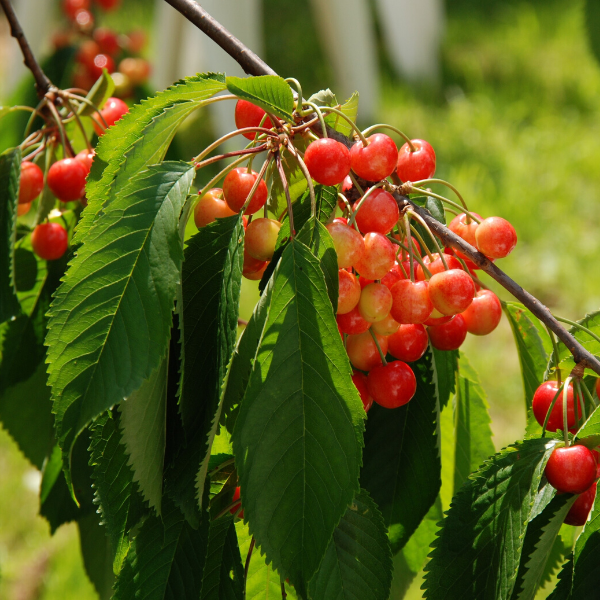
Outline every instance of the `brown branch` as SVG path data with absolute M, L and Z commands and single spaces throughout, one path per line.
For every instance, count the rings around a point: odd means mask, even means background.
M 24 63 L 33 74 L 38 95 L 41 100 L 51 88 L 52 84 L 41 68 L 35 57 L 27 40 L 11 4 L 9 0 L 0 0 L 0 4 L 5 12 L 11 28 L 11 35 L 18 41 L 24 59 Z

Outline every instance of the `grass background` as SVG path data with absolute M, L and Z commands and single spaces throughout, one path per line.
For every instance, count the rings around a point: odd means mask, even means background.
M 558 0 L 533 1 L 451 0 L 447 4 L 447 29 L 442 52 L 442 80 L 437 87 L 410 87 L 393 76 L 382 51 L 383 84 L 379 121 L 394 124 L 412 136 L 428 139 L 437 151 L 438 175 L 459 187 L 471 209 L 485 216 L 498 215 L 510 219 L 520 236 L 516 251 L 500 265 L 555 312 L 574 319 L 600 307 L 600 280 L 596 257 L 600 249 L 600 69 L 589 51 L 583 6 L 580 1 Z M 0 598 L 11 600 L 94 600 L 95 594 L 82 569 L 75 525 L 63 526 L 52 539 L 46 522 L 37 516 L 37 471 L 33 471 L 4 431 L 0 430 Z M 265 5 L 267 41 L 266 59 L 277 71 L 300 79 L 308 93 L 331 85 L 331 72 L 313 32 L 308 0 L 266 0 Z M 497 449 L 522 436 L 525 421 L 519 367 L 506 321 L 489 338 L 469 338 L 463 348 L 479 372 L 490 402 Z M 123 0 L 126 11 L 110 17 L 111 25 L 124 30 L 131 23 L 149 23 L 141 1 Z M 198 139 L 207 140 L 211 133 L 203 116 L 181 138 L 182 147 L 199 150 Z M 242 316 L 248 317 L 257 296 L 255 283 L 244 282 Z M 408 595 L 419 599 L 418 580 Z

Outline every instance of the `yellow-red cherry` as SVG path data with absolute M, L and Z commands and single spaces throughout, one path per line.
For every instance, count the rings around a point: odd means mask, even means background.
M 383 234 L 375 232 L 369 232 L 364 237 L 364 254 L 354 265 L 357 271 L 365 278 L 375 280 L 382 279 L 391 269 L 395 263 L 395 253 L 393 245 Z
M 352 377 L 352 380 L 359 393 L 365 412 L 368 412 L 371 407 L 373 403 L 373 399 L 370 395 L 367 384 L 367 376 L 363 373 L 354 369 Z
M 221 188 L 212 188 L 205 193 L 199 200 L 194 209 L 194 222 L 199 229 L 213 222 L 218 218 L 225 218 L 236 214 L 229 207 L 223 198 Z
M 356 307 L 361 296 L 361 286 L 356 276 L 345 269 L 339 269 L 338 274 L 339 279 L 337 315 L 346 314 Z
M 417 387 L 416 378 L 410 366 L 401 361 L 390 362 L 385 365 L 381 364 L 373 367 L 370 371 L 367 379 L 369 391 L 375 402 L 384 407 L 390 409 L 397 408 L 406 404 L 413 398 Z
M 256 182 L 259 174 L 253 171 L 249 174 L 247 168 L 242 167 L 234 169 L 227 174 L 223 183 L 223 193 L 226 201 L 229 206 L 234 212 L 238 213 L 246 203 L 248 196 Z M 254 214 L 264 206 L 267 200 L 268 192 L 264 179 L 261 179 L 249 203 L 243 214 L 249 215 Z
M 490 290 L 483 289 L 477 292 L 473 298 L 472 302 L 469 306 L 462 314 L 467 326 L 467 331 L 472 334 L 480 336 L 487 335 L 493 331 L 499 324 L 502 316 L 502 307 L 500 301 L 496 295 Z
M 433 309 L 428 290 L 429 285 L 427 281 L 413 282 L 407 279 L 396 282 L 391 290 L 393 302 L 390 312 L 393 318 L 398 322 L 402 324 L 416 324 L 423 323 L 430 315 Z
M 467 309 L 473 301 L 473 297 L 475 293 L 475 287 L 472 279 L 466 272 L 461 269 L 451 269 L 434 274 L 429 281 L 429 295 L 433 305 L 442 315 L 452 315 L 460 313 Z
M 281 223 L 273 219 L 265 218 L 256 218 L 247 226 L 245 238 L 245 246 L 249 254 L 255 258 L 261 260 L 271 260 L 274 253 L 279 231 L 281 227 Z
M 466 338 L 467 330 L 465 320 L 461 314 L 457 314 L 448 322 L 438 325 L 428 327 L 428 333 L 432 346 L 439 350 L 455 350 L 459 348 Z
M 429 340 L 425 327 L 420 324 L 402 324 L 395 333 L 389 336 L 388 341 L 388 351 L 391 355 L 400 360 L 406 362 L 414 362 L 423 356 L 428 346 Z
M 392 304 L 392 296 L 390 290 L 384 285 L 380 283 L 370 283 L 361 290 L 360 298 L 358 304 L 359 312 L 364 319 L 372 323 L 383 320 L 390 312 Z
M 434 150 L 429 143 L 424 140 L 418 139 L 410 140 L 415 150 L 411 150 L 409 144 L 405 143 L 400 149 L 398 155 L 396 172 L 401 181 L 405 182 L 410 181 L 412 182 L 431 178 L 435 172 L 436 164 L 436 158 Z
M 398 152 L 395 142 L 388 136 L 382 133 L 378 133 L 367 137 L 368 146 L 364 146 L 362 141 L 358 141 L 351 147 L 350 152 L 351 168 L 358 176 L 366 180 L 375 182 L 385 179 L 393 173 L 396 166 L 398 156 Z
M 356 230 L 343 223 L 334 221 L 326 226 L 327 229 L 332 238 L 336 252 L 339 268 L 348 268 L 356 265 L 363 256 L 365 251 L 365 246 L 363 238 Z
M 346 313 L 336 315 L 337 323 L 341 333 L 351 334 L 356 335 L 365 332 L 370 328 L 371 324 L 362 317 L 358 309 L 358 305 Z
M 374 367 L 382 363 L 379 352 L 370 332 L 368 331 L 357 335 L 349 335 L 346 342 L 346 349 L 351 363 L 354 367 L 363 371 L 369 371 Z M 388 343 L 386 337 L 375 334 L 384 357 L 387 352 Z
M 350 154 L 345 145 L 330 138 L 321 138 L 310 143 L 305 152 L 304 161 L 311 176 L 316 182 L 324 185 L 331 186 L 342 183 L 350 171 L 351 166 L 350 161 Z
M 475 236 L 478 250 L 490 259 L 499 258 L 503 258 L 510 254 L 517 244 L 517 235 L 513 226 L 506 220 L 500 217 L 489 217 L 481 222 L 476 229 Z
M 356 214 L 355 220 L 359 228 L 362 233 L 377 232 L 385 235 L 390 232 L 397 222 L 399 217 L 399 210 L 396 202 L 390 193 L 380 189 L 376 189 L 369 194 L 362 202 Z

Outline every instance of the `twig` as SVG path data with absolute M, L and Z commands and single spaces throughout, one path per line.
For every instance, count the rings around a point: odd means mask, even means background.
M 245 563 L 244 580 L 244 598 L 245 596 L 245 592 L 247 579 L 248 577 L 250 562 L 252 554 L 255 544 L 255 539 L 253 536 L 251 542 L 248 552 Z
M 277 150 L 276 157 L 276 163 L 281 180 L 283 188 L 285 192 L 288 211 L 288 217 L 290 225 L 290 236 L 293 241 L 296 232 L 294 227 L 293 212 L 292 204 L 287 180 L 284 169 L 282 164 L 280 152 Z

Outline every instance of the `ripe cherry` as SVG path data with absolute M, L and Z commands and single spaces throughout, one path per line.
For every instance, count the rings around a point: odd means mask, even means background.
M 513 250 L 517 243 L 517 238 L 516 231 L 510 223 L 501 217 L 489 217 L 481 222 L 477 228 L 475 234 L 478 250 L 489 258 L 502 258 L 507 256 Z
M 223 218 L 235 215 L 222 197 L 222 189 L 218 188 L 212 188 L 205 193 L 199 200 L 194 209 L 194 222 L 199 229 L 213 222 L 218 218 Z
M 117 8 L 120 4 L 120 0 L 95 0 L 97 4 L 99 4 L 101 8 L 102 8 L 107 11 L 113 10 Z
M 397 222 L 399 217 L 399 210 L 396 202 L 391 194 L 381 189 L 376 189 L 367 196 L 360 206 L 356 215 L 356 222 L 359 228 L 362 233 L 374 232 L 378 232 L 385 235 L 390 232 Z
M 129 108 L 125 102 L 118 98 L 111 97 L 106 102 L 100 113 L 106 123 L 107 127 L 111 127 L 129 111 Z M 94 123 L 94 129 L 99 136 L 105 132 L 104 123 L 101 119 L 98 119 L 99 123 Z
M 76 155 L 75 158 L 77 160 L 82 164 L 86 172 L 86 177 L 89 175 L 95 155 L 95 151 L 88 152 L 87 150 L 83 150 Z
M 365 250 L 365 245 L 362 236 L 354 229 L 348 226 L 338 222 L 334 222 L 325 226 L 332 237 L 336 252 L 339 268 L 348 268 L 354 266 L 363 257 Z
M 423 257 L 423 262 L 427 268 L 428 268 L 432 275 L 445 271 L 446 269 L 442 260 L 440 257 L 439 253 L 432 253 L 431 258 L 428 256 Z M 449 269 L 462 269 L 462 266 L 458 260 L 453 256 L 443 252 L 443 256 Z M 426 279 L 424 271 L 420 264 L 416 263 L 415 272 L 416 279 L 420 280 L 424 280 Z
M 498 325 L 502 316 L 502 307 L 499 299 L 492 291 L 483 289 L 476 293 L 470 306 L 462 313 L 466 323 L 468 332 L 474 335 L 482 336 L 491 333 Z
M 375 402 L 386 408 L 390 409 L 397 408 L 409 402 L 416 392 L 416 379 L 413 371 L 407 364 L 401 361 L 390 362 L 386 365 L 378 365 L 372 368 L 367 378 L 369 391 Z
M 62 257 L 66 252 L 68 245 L 68 235 L 66 229 L 58 223 L 49 222 L 38 225 L 32 233 L 31 241 L 34 252 L 41 258 L 45 260 L 55 260 Z
M 398 322 L 402 324 L 412 323 L 413 324 L 423 323 L 431 314 L 433 307 L 429 296 L 428 289 L 429 284 L 425 281 L 417 282 L 413 282 L 409 280 L 401 280 L 394 285 L 391 290 L 393 301 L 392 307 L 390 311 L 394 319 Z
M 236 503 L 230 510 L 230 513 L 235 515 L 237 511 L 241 506 L 241 501 L 237 503 L 235 502 L 240 499 L 241 495 L 240 487 L 238 486 L 235 490 L 234 494 L 232 498 L 232 503 Z M 243 520 L 244 515 L 244 511 L 243 510 L 239 513 L 238 517 Z
M 19 217 L 24 215 L 28 213 L 31 207 L 31 203 L 26 203 L 24 204 L 18 204 L 17 209 L 17 216 Z
M 361 288 L 356 276 L 344 269 L 340 269 L 338 272 L 339 280 L 339 287 L 337 313 L 338 315 L 345 314 L 349 312 L 356 307 L 361 296 Z
M 132 53 L 139 54 L 143 50 L 147 43 L 148 39 L 146 32 L 142 29 L 137 29 L 128 33 L 126 37 L 127 43 L 127 49 Z
M 350 154 L 345 145 L 330 138 L 321 138 L 311 143 L 307 148 L 304 157 L 304 161 L 309 172 L 312 178 L 319 183 L 324 185 L 331 186 L 341 184 L 350 171 Z
M 51 190 L 58 199 L 64 202 L 77 200 L 83 196 L 85 192 L 85 182 L 87 174 L 85 167 L 80 160 L 72 158 L 68 158 L 57 161 L 50 167 L 47 177 L 47 183 Z
M 90 11 L 82 9 L 82 10 L 77 11 L 73 20 L 76 26 L 80 32 L 85 33 L 90 33 L 94 26 L 94 19 L 93 15 Z
M 578 497 L 573 504 L 564 520 L 564 523 L 573 526 L 582 526 L 586 524 L 586 522 L 595 500 L 597 488 L 597 484 L 596 482 Z
M 381 278 L 380 282 L 391 290 L 394 284 L 401 280 L 406 279 L 406 278 L 399 264 L 394 264 L 390 270 L 385 276 Z M 410 267 L 407 272 L 408 276 L 410 272 Z
M 259 174 L 254 171 L 248 173 L 245 167 L 232 169 L 227 175 L 223 183 L 223 191 L 226 202 L 233 211 L 237 213 L 242 209 L 247 200 L 248 196 Z M 262 208 L 266 203 L 268 192 L 265 181 L 261 179 L 244 213 L 247 215 L 253 214 Z
M 235 123 L 237 128 L 240 129 L 250 127 L 259 127 L 262 120 L 266 113 L 263 109 L 248 101 L 241 99 L 239 99 L 236 104 L 235 111 Z M 269 117 L 267 117 L 262 125 L 263 128 L 270 129 L 273 127 L 272 123 Z M 248 132 L 243 134 L 243 137 L 253 141 L 257 132 Z
M 587 447 L 578 444 L 567 447 L 555 448 L 548 461 L 545 470 L 545 475 L 549 483 L 560 492 L 566 493 L 581 494 L 590 488 L 596 479 L 596 461 L 593 454 Z
M 451 320 L 444 324 L 428 327 L 428 332 L 431 343 L 437 350 L 455 350 L 459 348 L 466 338 L 467 330 L 465 321 L 461 314 L 454 316 Z
M 243 273 L 243 275 L 246 279 L 254 281 L 257 280 L 261 280 L 269 264 L 269 261 L 266 261 L 261 268 L 257 271 L 256 271 L 249 273 Z
M 259 218 L 253 220 L 247 227 L 245 239 L 245 245 L 249 254 L 255 258 L 261 260 L 270 260 L 273 256 L 281 223 L 275 220 L 266 218 Z
M 371 323 L 367 321 L 361 316 L 357 305 L 353 309 L 346 313 L 337 315 L 336 318 L 338 327 L 342 333 L 356 335 L 367 331 L 371 325 Z
M 397 175 L 403 182 L 412 181 L 417 181 L 431 178 L 435 172 L 436 164 L 436 158 L 434 150 L 428 142 L 419 139 L 412 140 L 415 151 L 411 151 L 409 144 L 405 143 L 401 148 L 398 154 L 397 167 Z
M 540 426 L 543 426 L 547 413 L 554 398 L 559 388 L 557 381 L 546 381 L 537 388 L 532 399 L 532 409 L 535 417 Z M 563 390 L 559 393 L 549 418 L 546 429 L 551 432 L 564 429 L 563 416 Z M 570 430 L 576 425 L 573 386 L 574 385 L 570 384 L 567 393 L 567 425 Z M 578 417 L 582 416 L 581 401 L 578 404 Z
M 137 57 L 128 57 L 119 62 L 119 72 L 126 76 L 128 78 L 131 85 L 136 86 L 141 85 L 147 82 L 151 73 L 151 68 L 150 64 L 147 60 Z
M 371 407 L 373 403 L 373 399 L 370 395 L 368 388 L 367 381 L 367 376 L 359 371 L 354 370 L 352 377 L 352 380 L 359 393 L 365 412 L 368 412 Z
M 368 181 L 379 181 L 386 178 L 392 174 L 396 166 L 398 154 L 397 146 L 390 137 L 384 134 L 379 133 L 367 137 L 368 145 L 364 146 L 362 141 L 357 141 L 350 150 L 351 168 L 358 176 Z
M 389 313 L 385 318 L 372 324 L 371 328 L 374 332 L 384 336 L 390 336 L 396 332 L 399 329 L 400 325 L 397 321 L 395 321 Z
M 392 243 L 382 234 L 375 232 L 369 232 L 364 237 L 364 253 L 360 260 L 354 264 L 357 271 L 363 276 L 369 279 L 376 280 L 380 279 L 386 275 L 391 269 L 395 263 L 395 253 Z
M 472 302 L 475 293 L 475 289 L 473 281 L 467 273 L 461 269 L 452 269 L 435 274 L 429 281 L 429 295 L 433 305 L 442 315 L 451 315 L 460 313 L 467 309 Z
M 397 332 L 388 338 L 388 352 L 397 359 L 407 362 L 414 362 L 423 356 L 428 346 L 429 341 L 427 333 L 424 326 L 420 324 L 401 324 Z
M 471 219 L 466 213 L 461 213 L 452 220 L 448 226 L 449 229 L 472 246 L 477 248 L 475 234 L 478 224 L 475 220 Z M 460 251 L 456 250 L 454 251 L 457 255 L 464 260 L 468 260 Z M 481 221 L 482 219 L 480 215 L 476 213 L 470 213 Z
M 98 27 L 93 34 L 94 41 L 99 45 L 99 52 L 110 55 L 114 55 L 120 53 L 120 46 L 117 34 L 109 28 L 103 27 Z
M 384 285 L 380 283 L 371 283 L 364 287 L 361 292 L 358 304 L 359 311 L 362 317 L 367 321 L 374 323 L 383 319 L 389 314 L 392 304 L 392 295 L 389 289 Z
M 266 261 L 257 260 L 248 254 L 246 248 L 244 248 L 243 269 L 243 275 L 247 275 L 258 272 L 263 269 L 266 265 Z
M 434 309 L 431 314 L 431 316 L 422 324 L 429 326 L 434 326 L 443 324 L 448 322 L 452 320 L 453 316 L 447 316 L 441 315 L 438 311 Z
M 22 161 L 20 169 L 20 176 L 18 202 L 20 204 L 29 204 L 40 194 L 44 186 L 43 173 L 38 165 L 29 161 Z
M 363 371 L 369 371 L 374 367 L 382 363 L 381 358 L 370 332 L 367 331 L 357 335 L 349 335 L 346 344 L 346 348 L 350 361 L 354 367 Z M 375 334 L 383 354 L 387 354 L 388 343 L 386 337 Z
M 108 73 L 113 73 L 115 70 L 115 65 L 114 61 L 110 55 L 104 54 L 99 54 L 94 57 L 92 64 L 88 66 L 89 73 L 91 77 L 95 80 L 102 76 L 103 69 L 107 69 Z
M 74 19 L 78 11 L 83 10 L 88 10 L 90 7 L 90 0 L 63 0 L 63 10 L 67 17 Z

